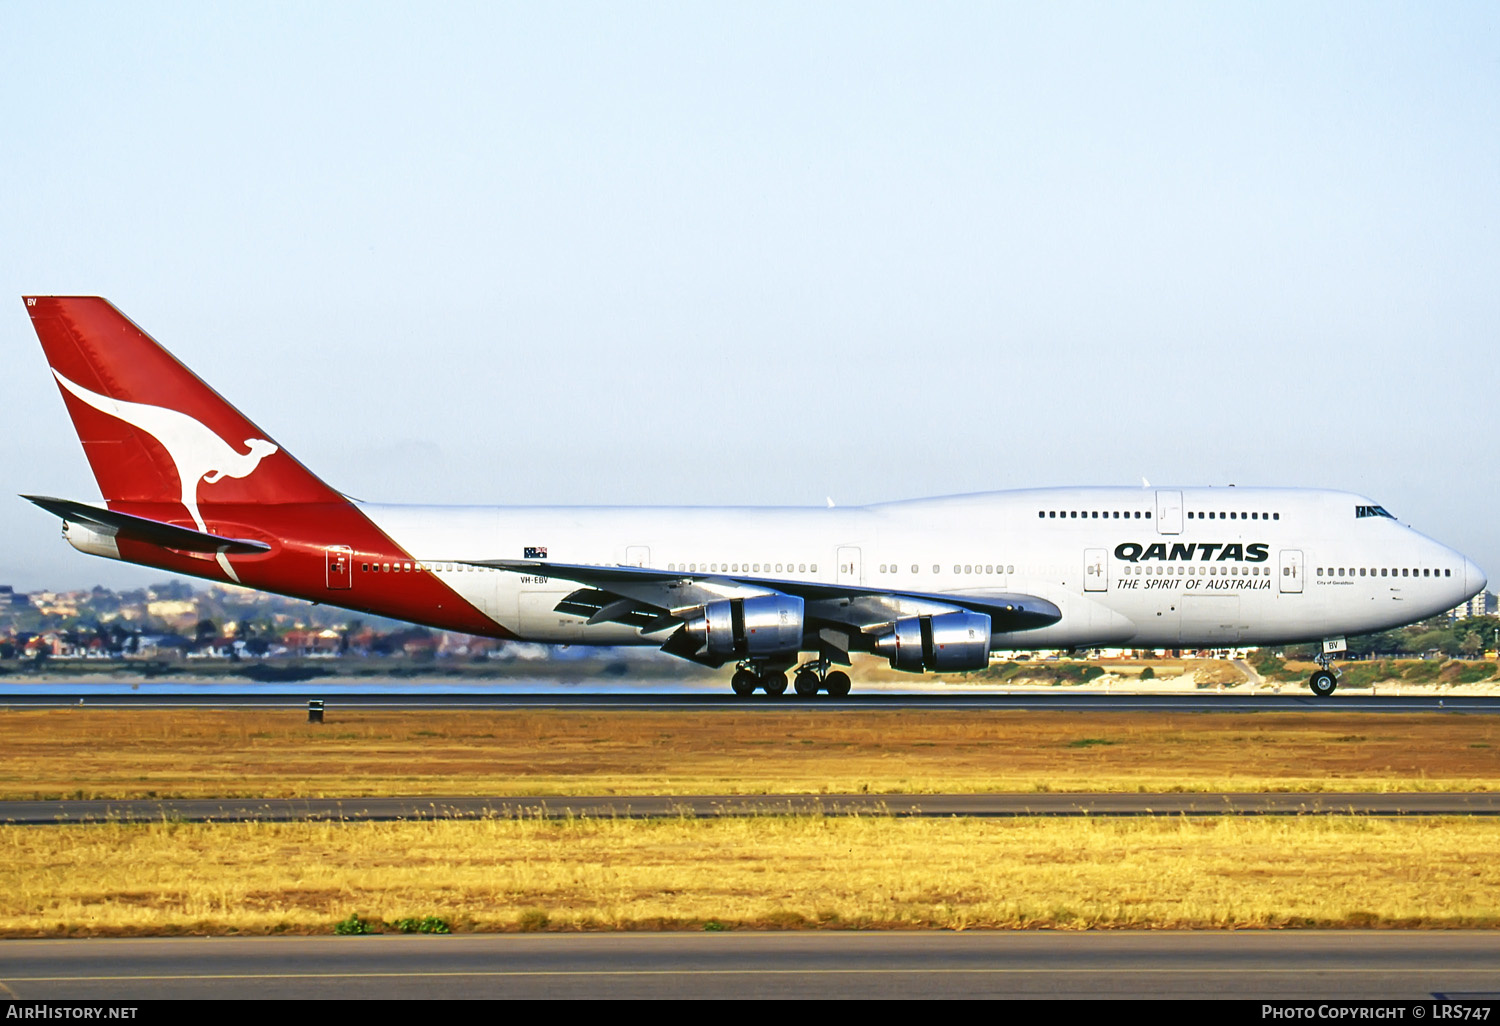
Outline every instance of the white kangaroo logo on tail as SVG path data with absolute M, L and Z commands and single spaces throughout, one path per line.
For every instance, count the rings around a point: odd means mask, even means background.
M 266 439 L 250 438 L 244 441 L 250 453 L 242 454 L 199 421 L 177 410 L 114 399 L 91 391 L 71 381 L 54 369 L 53 373 L 61 385 L 81 401 L 101 412 L 121 420 L 152 436 L 163 446 L 175 466 L 181 486 L 181 501 L 200 531 L 208 532 L 198 507 L 197 493 L 200 481 L 214 484 L 226 477 L 245 478 L 256 470 L 262 459 L 278 451 L 278 446 Z M 238 579 L 222 550 L 218 555 L 218 563 L 234 581 Z

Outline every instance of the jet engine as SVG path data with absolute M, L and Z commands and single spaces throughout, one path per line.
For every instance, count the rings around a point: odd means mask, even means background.
M 987 614 L 959 611 L 939 615 L 904 618 L 896 621 L 891 632 L 877 639 L 874 646 L 877 653 L 887 657 L 892 668 L 915 672 L 924 670 L 955 671 L 982 669 L 988 665 L 991 633 L 991 619 Z
M 687 620 L 683 629 L 708 656 L 727 659 L 793 653 L 798 651 L 803 637 L 804 603 L 800 597 L 777 593 L 749 598 L 719 600 L 705 604 L 698 615 Z

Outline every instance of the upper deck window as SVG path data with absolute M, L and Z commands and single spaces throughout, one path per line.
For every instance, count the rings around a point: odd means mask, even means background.
M 1377 505 L 1356 505 L 1356 518 L 1375 517 L 1382 517 L 1392 519 L 1396 518 L 1381 506 Z

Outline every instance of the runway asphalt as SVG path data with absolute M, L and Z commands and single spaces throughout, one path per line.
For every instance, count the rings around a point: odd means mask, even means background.
M 43 940 L 0 940 L 0 997 L 55 1000 L 199 998 L 359 999 L 508 998 L 719 998 L 926 999 L 945 998 L 1234 998 L 1259 1001 L 1360 1000 L 1433 1001 L 1485 1006 L 1500 1000 L 1500 931 L 1059 932 L 933 933 L 818 931 L 775 933 L 672 933 Z
M 201 691 L 152 692 L 148 690 L 117 692 L 80 686 L 23 694 L 0 687 L 0 708 L 51 708 L 84 705 L 100 708 L 305 708 L 308 699 L 324 700 L 328 709 L 544 709 L 694 711 L 781 711 L 798 709 L 901 710 L 1018 710 L 1148 712 L 1242 712 L 1246 711 L 1372 713 L 1441 712 L 1479 714 L 1500 714 L 1500 696 L 1373 696 L 1361 692 L 1322 700 L 1304 693 L 1275 695 L 1218 693 L 1147 695 L 1085 693 L 965 694 L 856 694 L 844 699 L 753 696 L 749 698 L 714 694 L 663 694 L 648 692 L 447 692 L 412 689 L 404 691 L 356 690 L 343 686 L 272 692 L 230 691 L 210 686 Z
M 1500 815 L 1500 793 L 1074 793 L 882 795 L 848 794 L 808 795 L 685 795 L 506 797 L 432 797 L 272 799 L 0 801 L 0 823 L 43 825 L 96 822 L 386 821 L 415 819 L 534 818 L 652 818 L 790 815 L 884 815 L 937 818 L 962 816 L 983 818 L 1197 816 L 1348 816 L 1412 817 Z

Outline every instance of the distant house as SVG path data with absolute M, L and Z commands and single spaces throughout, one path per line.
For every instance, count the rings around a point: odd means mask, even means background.
M 140 636 L 137 648 L 137 654 L 145 659 L 171 655 L 185 655 L 194 645 L 193 640 L 179 634 L 154 634 Z

